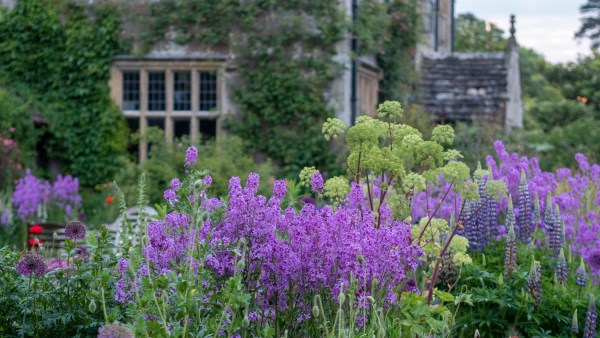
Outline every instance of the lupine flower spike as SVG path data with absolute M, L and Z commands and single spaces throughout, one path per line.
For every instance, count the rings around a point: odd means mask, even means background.
M 504 273 L 506 276 L 510 276 L 516 271 L 517 265 L 517 256 L 516 237 L 514 229 L 514 217 L 513 210 L 512 201 L 513 200 L 509 199 L 509 211 L 507 217 L 507 226 L 509 227 L 509 231 L 505 246 L 505 250 Z
M 553 226 L 552 230 L 550 234 L 550 238 L 551 248 L 553 252 L 553 257 L 557 257 L 559 253 L 562 246 L 564 237 L 563 234 L 563 227 L 562 220 L 560 214 L 559 206 L 555 205 L 553 217 Z
M 540 262 L 533 259 L 531 269 L 529 276 L 527 285 L 529 293 L 530 293 L 536 304 L 540 304 L 542 300 L 542 295 L 541 272 L 541 267 Z
M 576 271 L 576 285 L 579 286 L 579 297 L 581 297 L 581 289 L 586 286 L 587 282 L 587 274 L 583 257 L 581 257 L 580 265 Z
M 566 283 L 567 279 L 567 265 L 564 253 L 564 251 L 561 247 L 555 272 L 556 274 L 557 283 L 563 285 Z
M 552 235 L 554 227 L 554 214 L 553 214 L 551 198 L 550 194 L 548 194 L 543 221 L 543 227 L 546 232 L 546 234 L 548 237 L 548 245 L 551 249 L 552 247 L 552 242 L 553 238 Z
M 575 309 L 572 320 L 571 331 L 571 333 L 575 334 L 579 333 L 579 327 L 577 315 L 577 309 Z
M 521 177 L 518 189 L 518 200 L 517 200 L 519 211 L 519 217 L 517 221 L 519 230 L 519 235 L 521 242 L 526 243 L 526 244 L 531 242 L 531 212 L 532 206 L 529 189 L 526 177 L 524 172 L 522 169 L 521 173 Z
M 586 321 L 584 333 L 584 338 L 595 338 L 596 336 L 596 328 L 597 314 L 594 296 L 591 296 L 588 310 L 586 318 Z

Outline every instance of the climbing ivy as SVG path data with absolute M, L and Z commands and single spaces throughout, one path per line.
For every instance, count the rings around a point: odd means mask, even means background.
M 387 36 L 382 49 L 378 52 L 377 57 L 378 63 L 384 71 L 384 76 L 380 83 L 380 101 L 393 100 L 398 100 L 406 104 L 413 101 L 411 96 L 415 92 L 413 87 L 416 81 L 416 76 L 413 62 L 416 46 L 419 40 L 419 36 L 421 20 L 418 10 L 418 2 L 415 0 L 391 0 L 386 11 L 390 17 L 389 25 L 386 32 Z
M 114 55 L 123 51 L 120 35 L 121 26 L 114 8 L 108 5 L 96 5 L 88 7 L 75 0 L 50 1 L 42 0 L 19 0 L 12 10 L 0 16 L 0 80 L 24 97 L 28 97 L 49 122 L 49 129 L 53 137 L 51 142 L 45 145 L 52 155 L 62 160 L 68 172 L 78 177 L 83 185 L 91 185 L 111 179 L 118 166 L 119 155 L 123 153 L 126 143 L 126 127 L 123 117 L 118 108 L 111 103 L 108 86 L 110 61 Z
M 126 134 L 122 116 L 110 102 L 107 85 L 111 57 L 126 52 L 147 52 L 151 46 L 168 38 L 177 43 L 200 45 L 214 51 L 233 52 L 239 76 L 230 86 L 240 114 L 226 123 L 228 130 L 246 139 L 255 152 L 262 153 L 276 160 L 287 174 L 293 174 L 309 163 L 325 168 L 331 167 L 334 161 L 329 145 L 320 135 L 320 125 L 334 113 L 323 93 L 328 92 L 334 79 L 343 68 L 334 60 L 348 30 L 359 39 L 359 54 L 376 54 L 384 73 L 381 96 L 386 99 L 403 99 L 412 68 L 410 52 L 416 44 L 418 15 L 415 0 L 394 0 L 383 3 L 377 0 L 360 0 L 357 22 L 352 22 L 338 0 L 305 0 L 301 1 L 267 0 L 172 0 L 129 2 L 118 2 L 118 8 L 103 3 L 86 6 L 76 0 L 20 0 L 12 11 L 0 16 L 0 60 L 0 78 L 21 94 L 33 97 L 48 120 L 55 141 L 49 145 L 51 151 L 62 158 L 72 174 L 79 176 L 84 184 L 94 184 L 110 178 L 124 149 Z M 131 30 L 120 25 L 120 20 L 138 24 L 138 32 L 130 37 Z M 126 38 L 132 37 L 129 50 L 123 47 L 124 39 L 120 34 L 124 29 Z

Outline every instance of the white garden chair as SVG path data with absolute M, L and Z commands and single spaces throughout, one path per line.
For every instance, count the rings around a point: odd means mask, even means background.
M 114 223 L 107 225 L 107 229 L 114 241 L 115 251 L 118 251 L 123 242 L 123 236 L 129 236 L 129 238 L 133 243 L 137 243 L 137 239 L 140 229 L 141 222 L 146 223 L 153 219 L 158 213 L 154 208 L 147 206 L 142 209 L 141 211 L 139 207 L 133 207 L 127 210 L 125 214 L 118 217 Z M 127 220 L 131 225 L 131 233 L 127 234 L 123 226 Z

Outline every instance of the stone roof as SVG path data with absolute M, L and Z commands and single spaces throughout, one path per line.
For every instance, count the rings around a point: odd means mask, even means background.
M 468 121 L 478 118 L 484 118 L 503 122 L 506 113 L 508 73 L 505 53 L 455 53 L 449 54 L 425 53 L 422 59 L 422 103 L 426 111 L 433 114 L 436 120 L 441 122 Z

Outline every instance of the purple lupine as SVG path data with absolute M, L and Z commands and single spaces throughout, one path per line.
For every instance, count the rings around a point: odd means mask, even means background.
M 45 274 L 46 270 L 46 264 L 44 259 L 39 253 L 35 252 L 26 252 L 19 260 L 17 264 L 17 271 L 22 275 L 28 276 L 35 275 L 40 276 Z
M 463 223 L 465 228 L 465 236 L 468 240 L 470 249 L 475 250 L 482 248 L 480 240 L 480 232 L 478 227 L 478 223 L 474 215 L 476 208 L 477 202 L 468 200 L 466 203 L 465 207 Z
M 478 187 L 479 196 L 480 196 L 479 200 L 476 204 L 476 210 L 478 210 L 477 219 L 479 234 L 479 240 L 481 246 L 485 246 L 488 240 L 491 235 L 491 230 L 489 226 L 489 213 L 487 209 L 489 205 L 487 204 L 488 197 L 485 193 L 485 187 L 487 179 L 487 176 L 476 178 L 476 182 Z M 478 168 L 481 168 L 480 164 Z
M 541 271 L 541 266 L 539 261 L 534 260 L 532 265 L 528 279 L 527 286 L 529 292 L 534 300 L 536 304 L 540 304 L 542 300 L 542 294 Z
M 563 244 L 563 234 L 562 236 L 563 230 L 562 221 L 560 215 L 559 206 L 555 204 L 555 210 L 553 214 L 552 226 L 549 230 L 548 234 L 550 238 L 550 247 L 552 251 L 552 256 L 557 257 Z
M 531 218 L 531 209 L 532 209 L 529 189 L 526 177 L 524 171 L 521 171 L 521 179 L 519 184 L 518 193 L 518 200 L 517 202 L 519 210 L 519 216 L 517 220 L 517 225 L 519 229 L 519 237 L 522 243 L 530 243 L 532 239 Z
M 212 184 L 213 180 L 211 176 L 210 175 L 206 175 L 203 179 L 203 184 L 207 186 L 213 185 Z
M 555 270 L 556 277 L 556 281 L 560 284 L 563 285 L 566 283 L 567 279 L 567 264 L 564 253 L 564 251 L 561 247 L 557 263 Z
M 72 240 L 82 240 L 85 238 L 86 234 L 86 229 L 82 222 L 76 221 L 72 221 L 74 222 L 69 222 L 65 227 L 64 233 L 66 237 Z
M 510 221 L 509 230 L 505 245 L 504 275 L 509 276 L 516 272 L 517 268 L 517 248 L 516 237 L 514 229 L 514 220 Z
M 555 219 L 552 206 L 551 197 L 549 194 L 545 205 L 545 211 L 544 215 L 543 222 L 544 229 L 548 238 L 548 244 L 549 248 L 553 250 L 554 246 L 555 246 L 554 242 L 555 238 L 553 235 L 555 230 Z
M 595 338 L 596 336 L 596 328 L 597 314 L 595 300 L 594 296 L 591 296 L 586 318 L 586 323 L 584 333 L 584 338 Z

